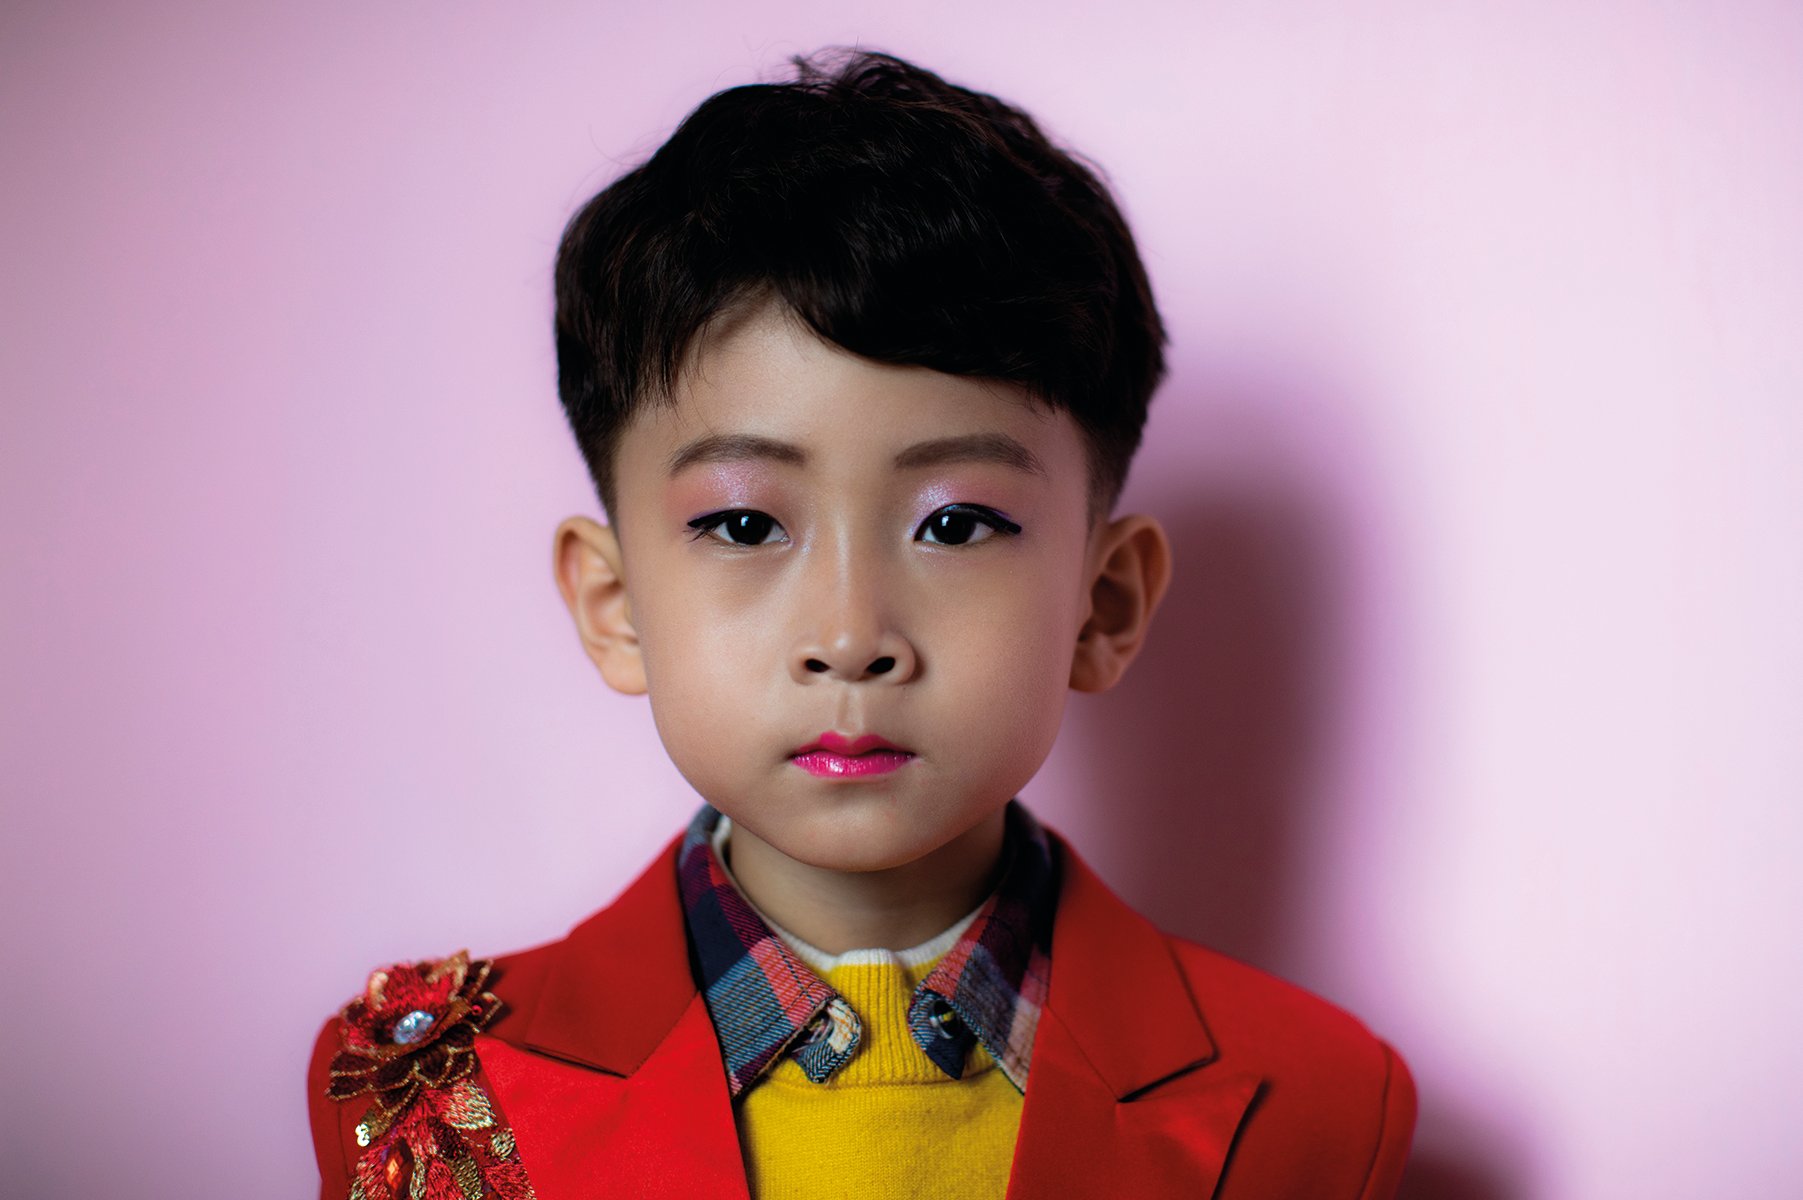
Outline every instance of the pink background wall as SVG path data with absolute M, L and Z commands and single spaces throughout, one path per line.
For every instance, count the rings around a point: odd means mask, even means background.
M 566 215 L 712 90 L 778 70 L 785 53 L 862 39 L 1021 102 L 1107 167 L 1139 232 L 1176 344 L 1127 501 L 1165 519 L 1182 558 L 1148 656 L 1116 694 L 1074 700 L 1061 747 L 1025 794 L 1127 896 L 1174 930 L 1214 941 L 1349 1005 L 1411 1058 L 1424 1098 L 1412 1197 L 1504 1200 L 1796 1195 L 1802 1110 L 1803 862 L 1803 333 L 1803 9 L 1787 4 L 1108 4 L 881 4 L 791 0 L 761 4 L 518 6 L 9 4 L 1 21 L 0 650 L 6 1037 L 0 1147 L 8 1197 L 304 1197 L 312 1188 L 301 1075 L 312 1032 L 377 963 L 469 948 L 491 954 L 552 937 L 612 895 L 686 818 L 696 800 L 658 751 L 645 705 L 607 692 L 581 654 L 549 577 L 550 530 L 565 513 L 597 511 L 554 399 L 549 260 Z

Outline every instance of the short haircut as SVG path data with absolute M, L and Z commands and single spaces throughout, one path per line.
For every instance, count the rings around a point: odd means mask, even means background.
M 651 157 L 597 193 L 567 224 L 556 256 L 555 328 L 560 398 L 602 504 L 614 513 L 613 444 L 642 405 L 670 401 L 695 336 L 767 299 L 777 298 L 825 340 L 868 359 L 1023 384 L 1029 396 L 1070 413 L 1087 441 L 1090 518 L 1112 511 L 1141 438 L 1148 403 L 1164 372 L 1165 331 L 1128 225 L 1098 175 L 1048 139 L 1029 115 L 992 95 L 966 89 L 888 53 L 832 50 L 793 58 L 794 80 L 726 88 L 703 101 Z

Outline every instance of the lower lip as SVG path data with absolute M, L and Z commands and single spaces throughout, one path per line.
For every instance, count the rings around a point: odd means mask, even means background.
M 791 761 L 812 775 L 823 777 L 857 777 L 887 773 L 897 769 L 915 757 L 912 753 L 892 750 L 877 750 L 852 756 L 817 750 L 794 756 Z

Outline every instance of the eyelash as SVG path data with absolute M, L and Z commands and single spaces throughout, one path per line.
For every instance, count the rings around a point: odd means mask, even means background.
M 947 516 L 968 516 L 993 531 L 993 536 L 1000 537 L 1012 536 L 1021 533 L 1021 527 L 996 511 L 985 506 L 965 503 L 954 503 L 936 510 L 926 518 L 916 530 L 916 540 L 924 540 L 920 536 L 936 518 Z M 687 522 L 688 527 L 696 531 L 690 540 L 699 540 L 710 535 L 730 518 L 743 515 L 763 517 L 769 520 L 773 529 L 781 529 L 780 524 L 766 514 L 753 509 L 727 509 L 699 517 Z M 721 538 L 714 538 L 726 544 L 748 549 L 765 542 L 740 543 Z M 935 542 L 927 544 L 970 545 L 968 537 L 964 542 L 943 543 Z

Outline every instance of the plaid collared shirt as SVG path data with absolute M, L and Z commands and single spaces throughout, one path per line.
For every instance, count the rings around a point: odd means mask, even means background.
M 794 952 L 739 892 L 711 845 L 721 814 L 705 803 L 691 822 L 679 852 L 678 875 L 687 928 L 705 1001 L 718 1037 L 734 1098 L 758 1080 L 781 1053 L 793 1056 L 809 1080 L 822 1083 L 855 1054 L 861 1035 L 861 1021 L 850 1005 Z M 1049 841 L 1038 823 L 1017 799 L 1007 807 L 1006 866 L 1000 883 L 946 954 L 915 990 L 907 1018 L 911 1034 L 930 1060 L 951 1079 L 961 1078 L 970 1049 L 979 1041 L 1018 1090 L 1025 1091 L 1034 1033 L 1049 982 L 1051 931 L 1057 893 Z

